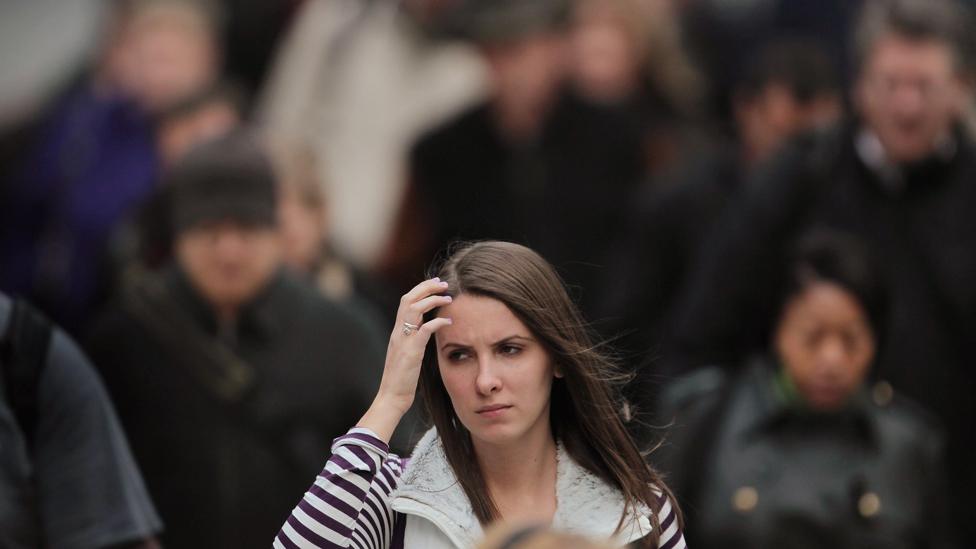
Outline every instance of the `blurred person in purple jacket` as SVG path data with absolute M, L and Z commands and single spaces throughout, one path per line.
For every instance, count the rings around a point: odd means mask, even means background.
M 219 57 L 215 14 L 194 2 L 178 0 L 141 0 L 116 3 L 108 25 L 107 38 L 91 72 L 65 93 L 40 125 L 36 138 L 7 183 L 0 211 L 0 289 L 29 297 L 69 331 L 77 331 L 86 321 L 103 292 L 104 274 L 101 263 L 107 242 L 114 228 L 147 196 L 156 178 L 159 160 L 154 139 L 153 115 L 211 82 L 217 73 Z

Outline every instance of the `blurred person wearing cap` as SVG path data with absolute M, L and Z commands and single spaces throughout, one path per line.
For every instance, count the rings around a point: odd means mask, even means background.
M 810 226 L 826 226 L 855 233 L 877 252 L 891 291 L 887 338 L 879 349 L 878 375 L 935 413 L 946 427 L 948 438 L 945 468 L 950 487 L 951 513 L 965 545 L 976 543 L 976 517 L 969 499 L 976 483 L 972 462 L 976 459 L 976 408 L 973 401 L 976 328 L 976 228 L 973 213 L 976 202 L 976 142 L 960 123 L 971 98 L 967 36 L 971 14 L 955 2 L 926 0 L 867 1 L 856 31 L 858 76 L 851 91 L 856 113 L 829 130 L 803 137 L 782 150 L 747 184 L 747 191 L 711 233 L 698 267 L 679 302 L 670 360 L 676 368 L 735 362 L 762 332 L 756 327 L 776 312 L 765 291 L 790 239 Z
M 644 170 L 638 136 L 627 119 L 609 109 L 581 99 L 569 87 L 568 46 L 572 2 L 564 0 L 529 2 L 497 0 L 460 2 L 448 20 L 451 31 L 475 44 L 489 69 L 490 97 L 425 135 L 412 149 L 408 198 L 400 213 L 396 238 L 385 259 L 383 273 L 402 288 L 422 270 L 422 262 L 455 239 L 506 239 L 531 246 L 556 265 L 572 287 L 580 290 L 583 310 L 591 309 L 606 243 L 614 238 L 620 227 L 621 209 Z
M 88 341 L 131 438 L 133 449 L 168 530 L 162 542 L 173 547 L 228 548 L 264 547 L 305 490 L 307 477 L 316 473 L 333 437 L 339 435 L 369 401 L 382 365 L 382 339 L 368 316 L 358 309 L 327 299 L 283 268 L 282 252 L 277 230 L 275 178 L 266 155 L 253 137 L 238 131 L 195 147 L 166 173 L 174 235 L 174 266 L 130 281 L 115 304 L 96 325 Z
M 0 208 L 0 289 L 28 298 L 72 334 L 81 331 L 106 294 L 106 271 L 102 264 L 111 233 L 149 194 L 158 175 L 159 159 L 154 140 L 154 115 L 213 81 L 219 68 L 216 15 L 199 3 L 188 0 L 135 0 L 115 2 L 106 24 L 105 41 L 92 67 L 59 97 L 39 125 L 8 181 Z

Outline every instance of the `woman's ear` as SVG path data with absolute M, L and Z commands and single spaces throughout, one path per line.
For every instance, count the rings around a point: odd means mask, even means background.
M 555 364 L 553 374 L 555 378 L 560 379 L 564 378 L 564 373 L 562 368 L 560 364 Z

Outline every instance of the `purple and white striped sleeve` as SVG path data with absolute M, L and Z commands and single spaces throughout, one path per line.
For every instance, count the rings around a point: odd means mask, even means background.
M 683 533 L 678 523 L 677 516 L 670 499 L 666 495 L 662 494 L 659 498 L 661 505 L 658 513 L 658 517 L 661 533 L 658 540 L 658 549 L 686 549 L 686 545 Z
M 390 495 L 396 487 L 402 472 L 403 459 L 389 453 L 389 447 L 371 431 L 363 428 L 353 428 L 347 434 L 333 441 L 332 454 L 322 471 L 282 527 L 273 544 L 274 549 L 340 548 L 383 549 L 389 548 L 394 527 L 394 513 L 390 507 Z

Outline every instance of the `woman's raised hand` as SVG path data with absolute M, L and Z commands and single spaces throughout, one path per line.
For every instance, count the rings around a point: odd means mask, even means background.
M 373 431 L 385 441 L 389 441 L 397 425 L 414 401 L 417 389 L 423 356 L 430 337 L 442 327 L 451 323 L 449 318 L 438 317 L 423 323 L 423 315 L 435 308 L 448 305 L 452 300 L 451 296 L 441 295 L 447 288 L 447 283 L 435 278 L 418 284 L 401 298 L 394 327 L 390 337 L 381 384 L 373 403 L 357 425 Z

